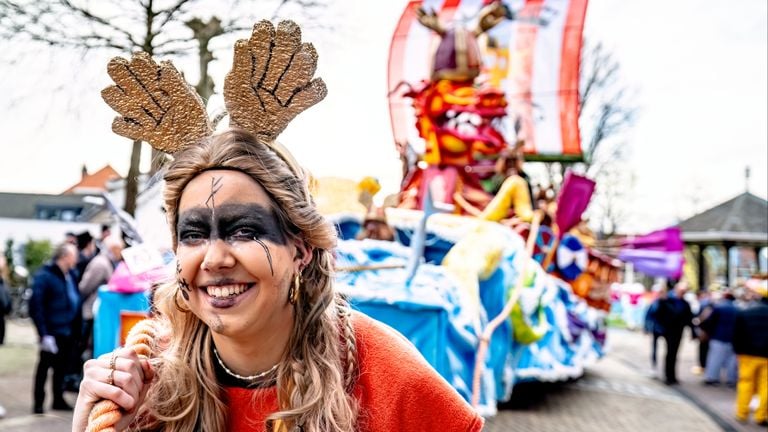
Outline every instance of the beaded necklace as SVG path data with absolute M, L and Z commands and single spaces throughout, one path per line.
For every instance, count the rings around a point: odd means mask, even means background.
M 279 365 L 279 363 L 274 365 L 269 369 L 265 371 L 255 374 L 256 375 L 244 376 L 240 375 L 230 370 L 223 362 L 214 345 L 213 350 L 214 354 L 219 364 L 226 373 L 232 377 L 240 380 L 248 382 L 252 382 L 265 377 L 275 371 Z

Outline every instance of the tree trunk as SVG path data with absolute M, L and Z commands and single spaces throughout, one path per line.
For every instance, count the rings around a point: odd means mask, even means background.
M 196 89 L 198 93 L 206 104 L 211 95 L 214 93 L 214 85 L 213 80 L 208 73 L 208 64 L 215 59 L 209 48 L 209 44 L 210 40 L 225 33 L 222 28 L 220 19 L 213 17 L 207 22 L 203 22 L 200 18 L 195 18 L 185 23 L 193 32 L 194 38 L 198 43 L 200 77 Z
M 131 162 L 125 184 L 125 199 L 124 210 L 131 215 L 135 215 L 136 206 L 138 191 L 138 183 L 140 171 L 140 165 L 142 145 L 142 141 L 140 140 L 133 141 L 133 146 L 131 156 Z
M 157 150 L 153 148 L 151 153 L 152 159 L 151 157 L 150 171 L 149 175 L 152 176 L 164 166 L 167 161 L 167 156 L 164 152 Z

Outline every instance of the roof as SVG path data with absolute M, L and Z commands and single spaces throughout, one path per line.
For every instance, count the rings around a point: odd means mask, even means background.
M 755 245 L 768 244 L 768 201 L 747 192 L 681 222 L 679 226 L 682 232 L 683 240 L 687 243 L 717 243 L 730 242 Z
M 99 170 L 91 174 L 86 174 L 81 180 L 81 181 L 67 189 L 61 194 L 68 194 L 99 191 L 107 191 L 107 183 L 111 180 L 122 178 L 109 164 Z
M 0 192 L 0 218 L 22 219 L 55 220 L 94 222 L 103 218 L 101 206 L 85 202 L 82 195 L 56 195 L 25 193 L 8 193 Z

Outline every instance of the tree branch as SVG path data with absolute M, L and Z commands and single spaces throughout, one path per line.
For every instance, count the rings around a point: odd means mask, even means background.
M 133 46 L 140 46 L 131 33 L 113 24 L 107 20 L 92 13 L 86 9 L 80 7 L 73 4 L 68 0 L 59 0 L 60 3 L 66 8 L 73 12 L 78 14 L 92 23 L 97 23 L 106 27 L 113 31 L 123 34 Z
M 177 3 L 170 7 L 157 12 L 158 15 L 165 15 L 160 24 L 158 30 L 158 32 L 167 24 L 174 19 L 174 17 L 177 13 L 181 11 L 182 7 L 191 0 L 179 0 Z

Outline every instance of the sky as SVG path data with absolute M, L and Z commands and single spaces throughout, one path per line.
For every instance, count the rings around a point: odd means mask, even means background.
M 626 135 L 627 159 L 623 165 L 634 182 L 625 185 L 621 231 L 642 232 L 667 226 L 746 191 L 744 168 L 750 166 L 749 191 L 765 199 L 768 188 L 768 1 L 756 0 L 725 2 L 694 0 L 628 0 L 624 1 L 593 0 L 588 5 L 584 36 L 607 46 L 621 65 L 621 80 L 632 92 L 640 113 L 631 131 Z M 92 172 L 109 163 L 124 176 L 128 169 L 131 143 L 110 131 L 114 112 L 101 100 L 99 91 L 110 84 L 105 65 L 113 53 L 95 52 L 85 56 L 72 52 L 3 42 L 4 60 L 0 65 L 0 123 L 5 136 L 0 143 L 0 192 L 59 193 L 78 181 L 83 163 Z M 370 174 L 381 181 L 385 193 L 396 192 L 400 179 L 400 162 L 393 147 L 386 98 L 386 67 L 390 39 L 406 0 L 339 2 L 320 19 L 334 30 L 304 28 L 304 39 L 314 42 L 320 55 L 318 74 L 326 81 L 329 91 L 327 99 L 298 117 L 279 138 L 316 176 L 340 176 L 356 180 Z M 230 64 L 230 51 L 224 50 L 210 68 L 219 90 Z M 176 63 L 196 83 L 194 59 L 182 59 Z M 213 114 L 224 107 L 220 97 L 212 97 L 208 108 Z

